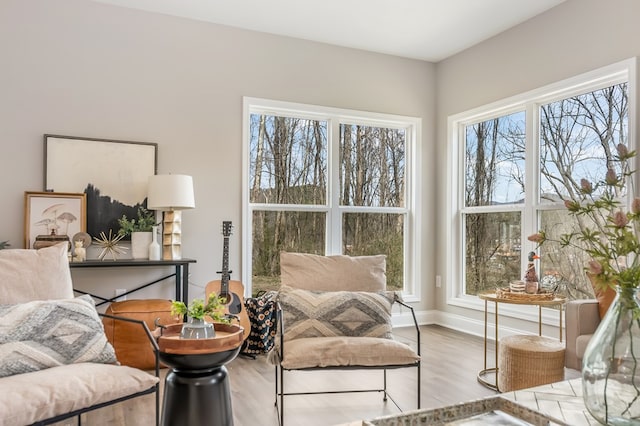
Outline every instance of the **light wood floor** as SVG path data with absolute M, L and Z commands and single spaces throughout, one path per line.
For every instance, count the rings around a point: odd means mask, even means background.
M 483 339 L 438 326 L 422 326 L 421 331 L 422 373 L 422 389 L 421 408 L 433 408 L 493 395 L 495 392 L 479 384 L 476 379 L 477 371 L 483 368 Z M 290 426 L 328 426 L 397 413 L 399 409 L 390 401 L 384 402 L 380 393 L 360 393 L 285 397 L 285 425 Z M 254 359 L 239 357 L 228 365 L 235 426 L 278 426 L 277 414 L 274 404 L 274 367 L 266 363 L 264 355 Z M 336 389 L 343 382 L 350 388 L 357 386 L 382 386 L 382 372 L 376 371 L 292 372 L 285 376 L 288 391 L 303 391 L 312 386 L 317 390 Z M 154 424 L 153 396 L 147 396 L 92 412 L 83 417 L 83 425 L 141 426 Z M 416 409 L 416 398 L 415 369 L 389 370 L 389 392 L 404 411 Z M 394 329 L 396 339 L 415 346 L 415 330 L 410 328 Z M 75 425 L 74 421 L 66 421 L 57 425 Z M 493 359 L 490 351 L 489 362 Z

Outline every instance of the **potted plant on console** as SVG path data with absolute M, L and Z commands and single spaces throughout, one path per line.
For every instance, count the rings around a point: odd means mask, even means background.
M 149 246 L 152 241 L 152 233 L 153 227 L 158 225 L 154 212 L 149 211 L 143 207 L 139 207 L 137 213 L 137 219 L 129 219 L 124 214 L 118 221 L 120 228 L 118 232 L 120 235 L 127 236 L 131 235 L 132 257 L 135 259 L 147 259 L 149 255 Z

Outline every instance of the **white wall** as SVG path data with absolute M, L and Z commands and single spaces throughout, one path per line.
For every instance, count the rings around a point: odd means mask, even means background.
M 209 280 L 218 279 L 222 258 L 221 221 L 232 220 L 236 227 L 230 242 L 230 267 L 234 272 L 232 279 L 240 279 L 241 206 L 242 96 L 248 96 L 420 117 L 423 121 L 423 168 L 427 183 L 435 182 L 435 66 L 429 63 L 263 34 L 79 0 L 4 0 L 0 1 L 0 161 L 3 216 L 0 222 L 0 241 L 9 239 L 13 247 L 23 247 L 23 192 L 43 190 L 43 133 L 159 143 L 159 173 L 182 173 L 194 176 L 197 209 L 183 213 L 183 256 L 198 259 L 192 267 L 191 294 L 195 296 Z M 435 259 L 433 238 L 425 238 L 434 233 L 433 203 L 435 190 L 432 184 L 423 186 L 423 207 L 427 212 L 421 238 L 425 279 L 430 281 Z M 104 287 L 109 297 L 113 288 L 127 288 L 129 271 L 114 276 L 103 271 L 76 271 L 73 278 L 93 288 Z M 172 297 L 171 285 L 141 295 Z M 433 300 L 425 300 L 422 308 L 433 308 Z M 97 284 L 99 276 L 109 284 Z
M 447 132 L 447 117 L 464 111 L 543 86 L 613 63 L 636 56 L 640 54 L 640 3 L 636 0 L 568 0 L 553 9 L 491 39 L 437 64 L 436 68 L 437 94 L 437 176 L 446 176 Z M 481 312 L 448 306 L 446 302 L 446 285 L 439 289 L 434 289 L 437 309 L 452 317 L 481 319 Z M 458 285 L 447 280 L 446 267 L 449 257 L 446 251 L 437 251 L 437 273 L 443 274 L 443 282 L 448 286 Z M 445 215 L 438 215 L 437 222 L 438 246 L 445 246 L 446 239 L 445 229 L 450 226 Z M 438 204 L 445 205 L 447 195 L 443 184 L 436 188 Z

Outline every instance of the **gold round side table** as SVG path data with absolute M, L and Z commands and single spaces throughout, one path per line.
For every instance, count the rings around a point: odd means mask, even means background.
M 538 306 L 538 336 L 542 336 L 542 307 L 559 306 L 559 341 L 562 342 L 563 338 L 563 308 L 566 298 L 559 296 L 554 296 L 550 298 L 547 296 L 537 299 L 532 295 L 524 296 L 520 299 L 516 298 L 504 297 L 495 292 L 490 293 L 482 293 L 477 296 L 484 301 L 484 368 L 478 372 L 477 378 L 478 382 L 491 389 L 500 391 L 497 380 L 498 379 L 499 331 L 499 304 L 503 303 L 505 304 L 528 305 Z M 495 351 L 495 367 L 488 367 L 487 351 L 488 349 L 488 302 L 494 302 Z M 487 379 L 488 374 L 493 374 L 495 380 L 491 381 Z

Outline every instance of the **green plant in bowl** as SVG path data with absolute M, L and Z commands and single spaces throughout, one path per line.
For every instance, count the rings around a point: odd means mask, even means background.
M 230 323 L 230 319 L 226 317 L 224 310 L 224 305 L 216 293 L 211 293 L 205 305 L 203 299 L 193 299 L 188 307 L 183 301 L 172 301 L 171 315 L 177 316 L 186 314 L 189 317 L 201 320 L 208 316 L 215 322 Z
M 128 219 L 126 215 L 123 215 L 118 221 L 120 228 L 117 234 L 127 236 L 134 232 L 152 232 L 152 227 L 158 225 L 157 221 L 156 221 L 154 212 L 149 211 L 143 207 L 139 207 L 137 213 L 137 219 Z

